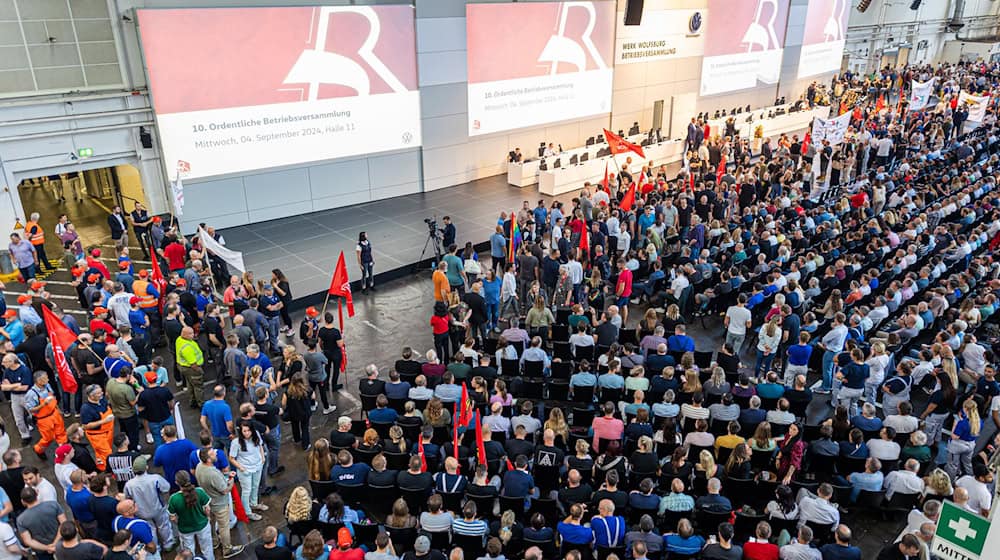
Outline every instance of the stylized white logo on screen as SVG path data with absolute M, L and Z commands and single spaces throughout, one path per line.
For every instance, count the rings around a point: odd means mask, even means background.
M 747 44 L 747 53 L 752 52 L 755 46 L 759 46 L 762 51 L 781 48 L 775 29 L 775 25 L 778 14 L 778 0 L 758 0 L 753 21 L 749 25 L 741 42 Z M 771 5 L 770 19 L 766 22 L 762 22 L 763 10 L 764 5 Z
M 587 69 L 587 51 L 594 60 L 599 69 L 606 69 L 607 67 L 591 36 L 596 25 L 597 17 L 596 11 L 592 2 L 565 2 L 560 8 L 559 21 L 557 34 L 551 36 L 538 58 L 539 62 L 550 62 L 550 75 L 556 75 L 559 63 L 563 62 L 574 65 L 581 72 Z M 580 37 L 583 47 L 573 39 L 566 37 L 565 33 L 569 11 L 574 7 L 586 10 L 589 16 L 587 27 Z
M 374 48 L 378 41 L 381 28 L 378 16 L 372 8 L 361 6 L 353 7 L 319 7 L 319 18 L 316 37 L 312 48 L 303 51 L 284 80 L 284 84 L 308 84 L 308 100 L 312 101 L 317 100 L 321 84 L 335 84 L 352 88 L 360 95 L 370 95 L 371 85 L 366 71 L 360 64 L 345 56 L 324 50 L 331 18 L 337 14 L 352 13 L 361 15 L 367 19 L 370 24 L 369 34 L 357 52 L 361 59 L 365 61 L 378 76 L 385 81 L 394 92 L 400 93 L 408 91 L 404 85 L 374 53 Z
M 844 36 L 842 26 L 843 16 L 846 9 L 846 0 L 832 0 L 832 5 L 831 12 L 824 26 L 823 33 L 825 42 L 837 41 L 842 40 Z

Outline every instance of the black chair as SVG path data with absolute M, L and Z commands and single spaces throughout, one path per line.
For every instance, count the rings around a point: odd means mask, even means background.
M 394 422 L 371 422 L 371 428 L 375 430 L 379 435 L 380 438 L 384 440 L 389 438 L 389 432 L 391 428 L 394 424 Z
M 494 507 L 497 499 L 491 496 L 465 495 L 466 499 L 475 503 L 477 507 L 477 511 L 478 515 L 489 518 L 494 518 Z
M 462 508 L 464 495 L 463 493 L 443 492 L 437 492 L 437 494 L 441 496 L 444 510 L 453 512 L 456 516 L 460 516 Z
M 432 549 L 441 550 L 448 550 L 451 544 L 451 531 L 441 531 L 437 532 L 425 532 L 430 538 Z
M 575 346 L 573 350 L 574 350 L 575 361 L 580 361 L 585 359 L 591 362 L 595 362 L 595 347 L 592 345 L 588 346 Z
M 560 520 L 557 500 L 546 498 L 534 498 L 531 501 L 527 514 L 527 518 L 531 518 L 536 513 L 540 514 L 546 519 L 546 526 L 555 527 Z
M 362 405 L 362 413 L 364 417 L 367 417 L 368 412 L 376 408 L 377 395 L 367 395 L 361 394 L 360 397 Z
M 362 463 L 370 466 L 374 457 L 378 455 L 379 451 L 368 450 L 364 450 L 356 448 L 352 448 L 350 452 L 355 463 Z
M 290 547 L 295 547 L 295 539 L 298 538 L 299 543 L 301 543 L 306 535 L 313 530 L 318 528 L 318 524 L 319 522 L 311 520 L 305 520 L 288 524 L 289 533 L 289 537 L 288 539 Z
M 567 341 L 556 339 L 553 342 L 553 358 L 557 358 L 566 363 L 572 362 L 573 358 L 572 349 L 570 343 Z
M 474 558 L 478 558 L 485 553 L 485 548 L 482 536 L 476 536 L 453 534 L 451 545 L 456 548 L 461 548 L 463 551 L 463 557 Z
M 822 524 L 806 520 L 805 524 L 812 529 L 815 541 L 820 545 L 832 542 L 833 538 L 832 532 L 836 528 L 836 524 L 832 523 L 828 524 Z
M 757 524 L 764 519 L 764 514 L 750 515 L 741 511 L 737 511 L 734 528 L 737 542 L 744 542 L 749 538 L 754 536 Z
M 913 510 L 921 496 L 920 493 L 908 493 L 895 492 L 891 498 L 887 499 L 882 508 L 883 515 L 890 514 L 894 519 L 901 514 L 905 515 Z
M 367 485 L 365 492 L 365 509 L 370 513 L 382 518 L 390 512 L 392 504 L 399 495 L 396 485 L 384 486 L 379 486 Z
M 418 535 L 417 528 L 396 528 L 386 527 L 386 531 L 392 541 L 395 552 L 400 555 L 413 550 L 415 541 Z
M 536 360 L 524 360 L 522 368 L 522 373 L 524 377 L 539 378 L 543 376 L 544 366 L 544 362 Z
M 573 407 L 571 415 L 571 426 L 574 427 L 589 428 L 592 424 L 595 414 L 595 410 L 588 408 Z
M 400 495 L 404 500 L 406 502 L 411 514 L 416 515 L 425 510 L 427 499 L 427 492 L 424 490 L 401 488 L 399 490 Z
M 854 505 L 848 508 L 852 513 L 856 511 L 861 512 L 879 512 L 885 499 L 885 491 L 881 490 L 877 491 L 861 490 L 857 497 Z
M 515 359 L 501 359 L 501 371 L 504 376 L 515 376 L 519 374 L 520 370 L 520 364 L 519 360 Z
M 569 401 L 569 384 L 565 381 L 550 381 L 547 383 L 548 393 L 547 399 L 551 401 Z
M 316 527 L 322 534 L 324 541 L 336 540 L 338 535 L 339 530 L 345 526 L 343 523 L 331 523 L 317 522 Z
M 591 405 L 593 402 L 595 388 L 592 386 L 578 386 L 573 388 L 573 402 L 581 404 Z
M 528 539 L 523 539 L 524 548 L 529 548 L 536 545 L 542 552 L 542 558 L 555 558 L 557 553 L 557 548 L 554 539 L 546 541 L 539 541 Z
M 707 511 L 698 509 L 696 512 L 697 526 L 697 533 L 706 538 L 715 534 L 720 523 L 727 522 L 730 518 L 731 512 L 720 513 Z
M 357 484 L 338 484 L 336 486 L 337 491 L 343 499 L 344 503 L 352 507 L 358 507 L 364 498 L 365 498 L 364 493 L 367 488 L 367 485 Z
M 332 481 L 323 481 L 309 480 L 313 500 L 319 502 L 323 502 L 329 494 L 337 491 L 336 483 Z
M 365 523 L 363 524 L 353 524 L 355 543 L 365 545 L 369 547 L 369 549 L 374 549 L 374 543 L 380 531 L 380 526 L 376 523 Z
M 516 497 L 501 496 L 499 497 L 500 505 L 500 510 L 501 514 L 507 510 L 513 511 L 518 520 L 523 520 L 525 511 L 525 499 Z
M 714 356 L 714 352 L 694 351 L 694 361 L 701 371 L 702 370 L 710 369 Z
M 550 380 L 564 380 L 568 381 L 572 375 L 573 371 L 573 363 L 570 361 L 558 361 L 560 362 L 553 361 L 550 365 Z
M 363 419 L 352 419 L 352 422 L 350 432 L 358 438 L 363 437 L 364 433 L 368 427 L 367 420 Z
M 400 399 L 394 398 L 389 399 L 389 408 L 391 408 L 401 415 L 404 413 L 405 408 L 405 404 L 409 399 L 404 398 Z
M 390 470 L 402 471 L 408 469 L 408 464 L 410 455 L 406 453 L 383 453 L 383 455 L 386 459 L 387 464 L 386 468 Z
M 663 515 L 660 527 L 661 533 L 675 532 L 678 524 L 681 519 L 694 520 L 694 510 L 682 511 L 674 511 L 666 510 Z

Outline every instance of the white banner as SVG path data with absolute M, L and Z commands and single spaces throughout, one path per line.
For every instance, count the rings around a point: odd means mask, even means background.
M 638 63 L 703 55 L 706 41 L 701 33 L 702 12 L 695 10 L 645 10 L 641 26 L 624 25 L 625 13 L 617 12 L 617 25 L 615 59 L 615 65 Z
M 915 80 L 911 81 L 911 92 L 909 100 L 909 111 L 915 111 L 920 110 L 929 105 L 936 78 L 932 78 L 922 83 Z
M 958 105 L 960 106 L 964 105 L 968 113 L 967 121 L 976 123 L 980 123 L 984 120 L 986 110 L 989 104 L 990 96 L 974 96 L 962 91 L 959 96 Z
M 831 146 L 837 145 L 843 141 L 847 130 L 850 124 L 852 114 L 850 111 L 836 118 L 828 119 L 816 118 L 814 121 L 811 136 L 811 141 L 817 145 L 817 150 L 820 143 L 824 140 L 828 140 Z
M 213 238 L 203 229 L 199 227 L 198 234 L 202 242 L 206 249 L 223 260 L 228 264 L 243 272 L 247 271 L 241 252 L 231 250 L 222 245 Z

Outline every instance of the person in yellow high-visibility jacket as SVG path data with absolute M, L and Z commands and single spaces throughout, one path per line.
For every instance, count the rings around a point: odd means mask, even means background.
M 204 353 L 195 339 L 194 329 L 190 327 L 184 327 L 181 332 L 181 336 L 175 342 L 176 360 L 179 371 L 186 381 L 191 393 L 191 407 L 199 410 L 204 402 L 203 389 L 203 375 Z

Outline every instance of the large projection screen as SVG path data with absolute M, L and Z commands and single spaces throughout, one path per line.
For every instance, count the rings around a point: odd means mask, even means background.
M 775 84 L 779 81 L 790 0 L 709 0 L 706 27 L 705 54 L 703 58 L 700 95 L 711 95 L 752 88 L 760 84 Z
M 806 17 L 804 33 L 797 74 L 798 79 L 841 70 L 849 17 L 850 0 L 810 0 Z
M 419 146 L 421 142 L 419 97 L 415 56 L 414 10 L 409 5 L 382 6 L 173 9 L 138 10 L 141 37 L 155 113 L 168 173 L 172 180 L 183 161 L 186 179 L 240 172 Z
M 470 137 L 611 112 L 614 54 L 613 48 L 615 7 L 612 2 L 564 2 L 467 5 L 468 126 Z

